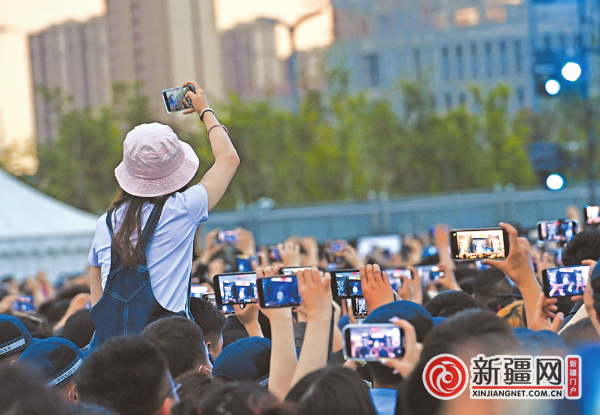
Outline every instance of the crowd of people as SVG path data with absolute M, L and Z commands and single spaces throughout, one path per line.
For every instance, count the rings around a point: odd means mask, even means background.
M 251 232 L 240 228 L 227 233 L 236 237 L 219 238 L 220 229 L 207 232 L 202 242 L 198 241 L 198 227 L 224 193 L 240 161 L 224 126 L 219 124 L 200 87 L 194 83 L 196 92 L 187 93 L 202 121 L 206 124 L 215 162 L 198 184 L 190 185 L 199 164 L 196 155 L 166 125 L 150 124 L 137 127 L 125 138 L 123 163 L 115 170 L 121 193 L 111 209 L 100 218 L 90 254 L 90 266 L 83 274 L 51 282 L 42 273 L 21 282 L 7 275 L 0 282 L 0 414 L 226 415 L 265 414 L 421 415 L 430 414 L 518 414 L 534 411 L 541 414 L 591 414 L 600 412 L 596 374 L 600 369 L 597 357 L 600 350 L 600 269 L 593 268 L 600 255 L 600 230 L 590 226 L 574 236 L 565 246 L 531 241 L 510 224 L 499 224 L 509 234 L 509 257 L 476 262 L 451 259 L 448 227 L 439 224 L 420 235 L 403 235 L 401 248 L 396 253 L 377 246 L 365 256 L 359 255 L 355 239 L 318 241 L 311 237 L 290 237 L 276 246 L 257 246 Z M 451 399 L 437 399 L 428 389 L 424 375 L 429 361 L 439 355 L 454 355 L 468 363 L 478 356 L 581 356 L 583 364 L 581 399 L 472 399 L 468 390 Z M 189 283 L 202 285 L 214 293 L 214 275 L 238 271 L 255 272 L 258 281 L 281 273 L 283 268 L 296 268 L 300 307 L 265 308 L 256 303 L 233 306 L 233 313 L 226 313 L 206 298 L 190 296 Z M 580 264 L 592 267 L 584 295 L 548 299 L 543 292 L 542 274 L 545 269 Z M 355 315 L 350 300 L 338 299 L 332 290 L 331 271 L 337 269 L 357 270 L 367 315 Z M 344 329 L 352 324 L 384 324 L 401 329 L 401 347 L 397 332 L 359 334 L 358 359 L 348 358 Z M 437 265 L 439 278 L 423 282 L 419 266 Z M 407 269 L 393 285 L 385 269 Z M 371 341 L 377 345 L 372 352 L 365 349 Z

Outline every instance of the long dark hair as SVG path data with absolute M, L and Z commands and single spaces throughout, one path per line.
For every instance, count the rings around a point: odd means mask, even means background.
M 189 183 L 182 188 L 169 194 L 156 197 L 141 197 L 132 195 L 121 189 L 116 198 L 113 202 L 111 208 L 118 209 L 120 206 L 125 204 L 125 214 L 121 226 L 117 231 L 113 233 L 112 243 L 116 250 L 121 256 L 123 266 L 133 266 L 145 260 L 145 254 L 140 243 L 133 244 L 131 238 L 135 233 L 138 242 L 142 240 L 142 208 L 145 203 L 158 204 L 164 204 L 168 198 L 176 193 L 184 191 L 191 186 Z M 196 243 L 194 243 L 194 257 L 197 257 L 197 250 Z

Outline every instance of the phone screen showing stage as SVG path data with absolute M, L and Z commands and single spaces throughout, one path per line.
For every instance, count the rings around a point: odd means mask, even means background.
M 584 292 L 588 283 L 590 267 L 588 266 L 577 266 L 573 267 L 562 267 L 543 270 L 545 295 L 548 297 L 560 297 L 582 295 Z
M 345 351 L 348 358 L 353 359 L 371 361 L 375 361 L 381 358 L 401 358 L 404 354 L 402 339 L 402 332 L 400 328 L 392 324 L 380 324 L 376 325 L 364 324 L 346 326 L 345 333 L 346 346 Z

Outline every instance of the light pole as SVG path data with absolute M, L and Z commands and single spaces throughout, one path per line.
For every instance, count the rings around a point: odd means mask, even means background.
M 290 24 L 279 19 L 262 17 L 256 20 L 260 22 L 279 24 L 283 26 L 288 30 L 291 52 L 288 61 L 288 77 L 290 82 L 292 109 L 295 113 L 299 107 L 299 96 L 296 75 L 296 65 L 297 53 L 295 39 L 295 34 L 298 27 L 305 21 L 322 13 L 323 8 L 306 14 L 298 18 L 294 23 Z

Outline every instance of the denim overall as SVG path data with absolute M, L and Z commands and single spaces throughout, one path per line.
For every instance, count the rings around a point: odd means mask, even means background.
M 90 347 L 94 347 L 111 338 L 128 333 L 133 334 L 138 334 L 149 324 L 163 317 L 182 315 L 163 308 L 156 299 L 153 293 L 146 258 L 147 249 L 154 233 L 163 208 L 164 203 L 155 205 L 143 230 L 141 240 L 143 252 L 143 260 L 135 266 L 121 266 L 122 260 L 113 244 L 111 248 L 111 266 L 104 289 L 102 299 L 89 311 L 96 329 Z M 111 237 L 113 233 L 112 223 L 111 219 L 115 209 L 108 211 L 106 221 Z

